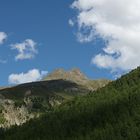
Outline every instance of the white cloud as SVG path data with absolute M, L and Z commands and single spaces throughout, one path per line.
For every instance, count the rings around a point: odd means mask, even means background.
M 7 38 L 7 34 L 4 32 L 0 32 L 0 44 L 3 44 L 4 42 Z
M 132 69 L 135 68 L 140 65 L 140 60 L 139 62 L 140 54 L 140 1 L 138 0 L 75 0 L 73 4 L 72 3 L 72 8 L 74 8 L 78 10 L 77 21 L 77 23 L 79 27 L 78 37 L 81 42 L 85 42 L 94 41 L 94 39 L 98 36 L 102 38 L 105 42 L 107 42 L 105 47 L 103 49 L 103 53 L 98 54 L 92 59 L 92 63 L 97 65 L 98 67 L 103 68 L 111 69 L 113 71 L 121 70 L 123 71 L 127 71 Z
M 13 74 L 9 75 L 9 76 L 8 80 L 10 84 L 19 84 L 32 82 L 41 80 L 45 75 L 47 75 L 48 72 L 46 71 L 40 71 L 37 69 L 33 69 L 31 70 L 30 70 L 26 73 Z
M 73 20 L 69 19 L 69 20 L 68 22 L 70 26 L 74 26 L 74 24 Z
M 11 47 L 12 49 L 16 49 L 18 51 L 18 55 L 15 57 L 15 61 L 16 60 L 31 59 L 34 58 L 37 53 L 36 45 L 36 41 L 35 43 L 32 39 L 26 39 L 24 42 L 20 43 L 12 44 Z

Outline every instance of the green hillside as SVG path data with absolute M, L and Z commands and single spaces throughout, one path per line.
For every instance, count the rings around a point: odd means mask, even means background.
M 54 111 L 48 113 L 44 116 L 35 120 L 32 120 L 25 124 L 19 127 L 14 127 L 4 133 L 4 130 L 1 130 L 1 139 L 10 140 L 139 140 L 140 138 L 140 67 L 114 82 L 109 83 L 106 87 L 104 87 L 93 93 L 81 97 L 77 97 L 71 101 L 66 103 L 61 104 L 60 106 L 55 108 Z

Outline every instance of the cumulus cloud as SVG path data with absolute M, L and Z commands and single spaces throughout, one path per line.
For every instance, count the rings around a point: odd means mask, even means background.
M 140 65 L 139 56 L 140 58 L 140 1 L 138 0 L 83 0 L 75 0 L 72 5 L 72 9 L 73 8 L 78 10 L 77 21 L 79 31 L 78 33 L 78 37 L 81 42 L 88 42 L 93 41 L 98 37 L 102 38 L 106 43 L 106 45 L 103 49 L 101 53 L 96 55 L 92 60 L 92 63 L 96 65 L 101 68 L 111 69 L 113 71 L 127 71 L 132 69 L 135 68 Z
M 45 75 L 47 75 L 48 72 L 46 71 L 40 71 L 37 69 L 34 69 L 30 70 L 26 73 L 13 74 L 9 75 L 8 80 L 10 84 L 19 84 L 32 82 L 41 80 Z
M 18 53 L 16 57 L 15 56 L 15 60 L 17 60 L 30 59 L 34 58 L 37 53 L 36 44 L 37 46 L 36 42 L 35 42 L 31 39 L 26 39 L 26 40 L 20 43 L 13 44 L 11 45 L 11 49 L 14 49 L 18 51 Z
M 0 32 L 0 44 L 3 44 L 4 42 L 7 38 L 7 34 L 4 32 Z

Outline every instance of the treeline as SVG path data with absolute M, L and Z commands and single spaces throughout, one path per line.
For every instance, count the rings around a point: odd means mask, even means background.
M 77 97 L 73 100 L 62 105 L 56 108 L 51 112 L 40 118 L 29 122 L 20 127 L 16 126 L 8 130 L 1 130 L 0 133 L 1 139 L 8 140 L 139 140 L 140 138 L 140 68 L 139 68 L 124 76 L 116 81 L 111 83 L 107 86 L 95 92 L 91 93 L 86 96 L 82 97 Z

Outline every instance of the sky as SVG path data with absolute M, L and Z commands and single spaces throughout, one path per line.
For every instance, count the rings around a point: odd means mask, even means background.
M 139 0 L 117 0 L 114 5 L 114 0 L 47 0 L 11 0 L 13 1 L 5 0 L 0 0 L 0 53 L 0 86 L 11 85 L 40 80 L 49 73 L 58 68 L 64 68 L 65 70 L 69 70 L 73 68 L 78 68 L 89 77 L 93 79 L 103 78 L 114 79 L 140 65 L 139 57 L 140 55 L 140 41 L 139 37 L 140 33 L 140 4 Z

